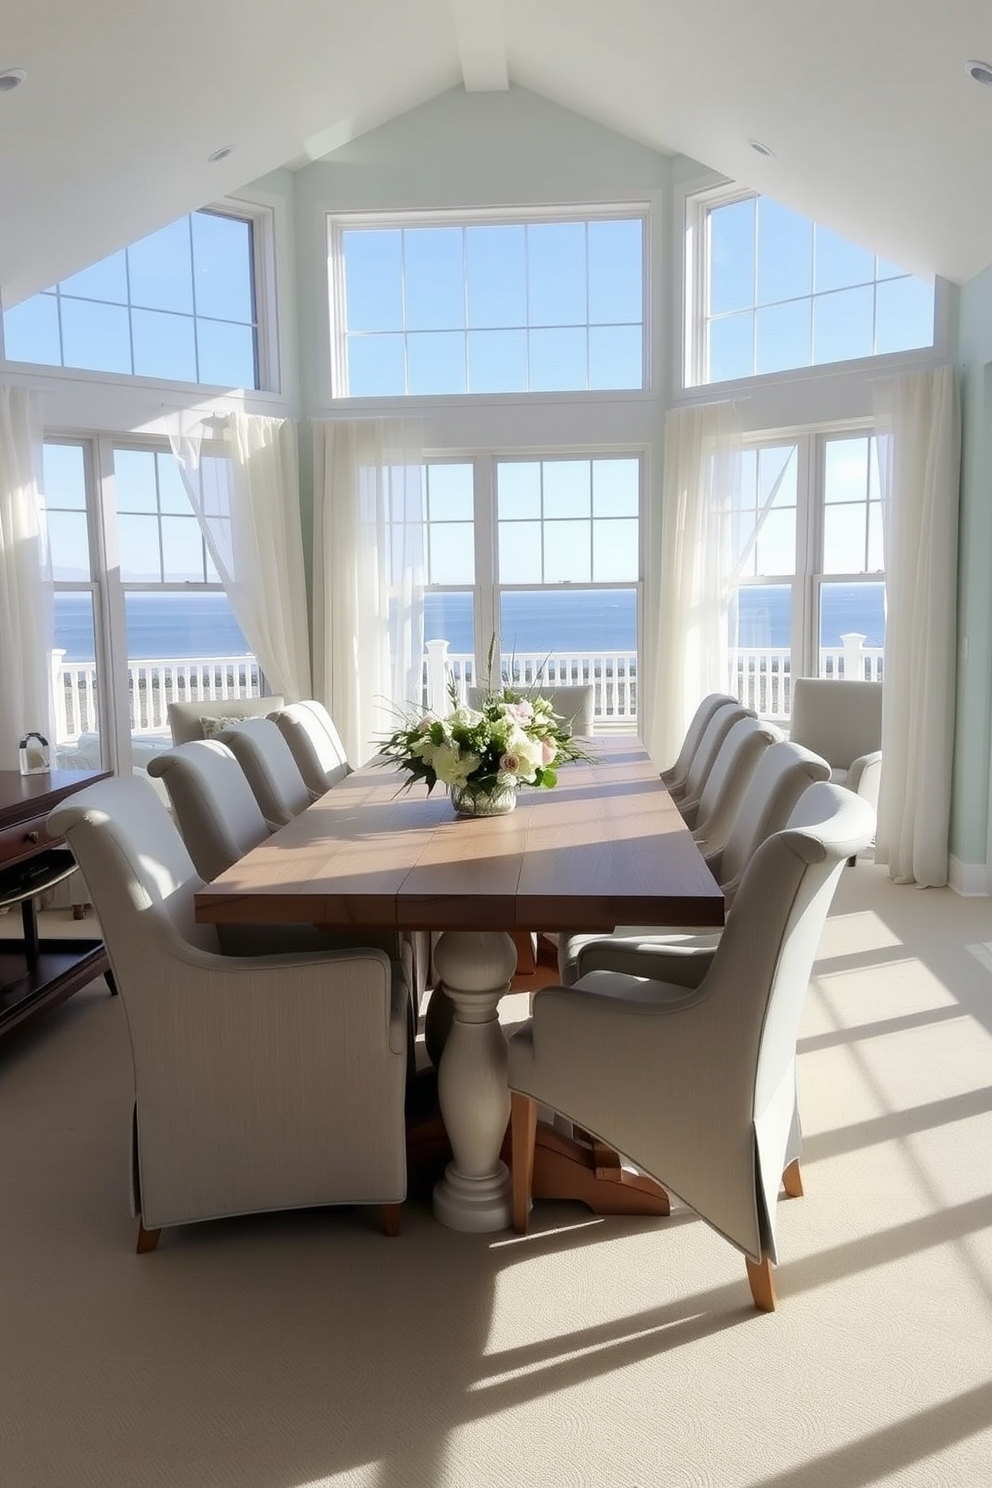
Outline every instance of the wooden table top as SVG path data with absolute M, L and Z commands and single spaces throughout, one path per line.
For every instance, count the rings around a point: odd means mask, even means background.
M 483 819 L 455 818 L 448 794 L 438 786 L 429 798 L 423 785 L 402 791 L 403 777 L 390 766 L 368 765 L 353 773 L 195 896 L 198 921 L 227 923 L 307 923 L 327 926 L 440 930 L 609 930 L 622 923 L 721 926 L 724 918 L 724 897 L 643 747 L 635 740 L 603 737 L 588 741 L 596 763 L 568 763 L 553 790 L 520 789 L 517 808 L 507 816 Z
M 110 770 L 54 770 L 23 775 L 18 771 L 0 770 L 0 827 L 15 823 L 50 810 L 63 799 L 98 780 L 109 778 Z

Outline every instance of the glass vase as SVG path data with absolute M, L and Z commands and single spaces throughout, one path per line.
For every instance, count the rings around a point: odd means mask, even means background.
M 468 817 L 484 817 L 504 815 L 514 810 L 517 802 L 517 786 L 515 782 L 507 784 L 497 782 L 488 789 L 475 787 L 470 784 L 450 787 L 450 798 L 456 815 Z

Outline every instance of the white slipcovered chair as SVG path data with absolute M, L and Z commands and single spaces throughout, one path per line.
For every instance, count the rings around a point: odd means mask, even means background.
M 784 737 L 779 729 L 752 716 L 746 716 L 735 723 L 726 734 L 700 795 L 693 835 L 705 855 L 711 855 L 724 847 L 748 785 L 765 750 Z
M 218 739 L 198 739 L 177 746 L 149 763 L 148 774 L 163 781 L 181 834 L 199 877 L 209 883 L 271 834 L 245 774 L 232 751 Z
M 678 756 L 673 765 L 660 772 L 662 781 L 673 794 L 682 790 L 690 764 L 698 748 L 707 725 L 717 709 L 728 704 L 736 704 L 739 700 L 731 694 L 711 693 L 703 698 L 690 721 Z
M 831 766 L 831 779 L 863 796 L 876 810 L 881 770 L 882 683 L 855 679 L 798 678 L 793 682 L 790 738 L 822 755 Z
M 684 819 L 692 829 L 696 823 L 700 799 L 723 742 L 733 725 L 745 717 L 755 717 L 754 711 L 733 700 L 717 707 L 707 723 L 681 786 L 669 786 L 668 790 Z
M 121 777 L 95 784 L 66 799 L 47 818 L 51 832 L 66 838 L 90 885 L 126 1017 L 132 1052 L 135 1096 L 132 1142 L 132 1212 L 139 1217 L 138 1250 L 154 1249 L 161 1228 L 231 1215 L 333 1204 L 382 1205 L 387 1233 L 397 1233 L 406 1186 L 404 1107 L 406 1075 L 408 990 L 400 967 L 383 952 L 373 949 L 259 957 L 225 956 L 215 927 L 195 922 L 193 899 L 202 882 L 171 819 L 149 781 Z
M 829 780 L 829 765 L 820 757 L 788 740 L 771 743 L 762 754 L 746 788 L 724 846 L 710 854 L 703 849 L 706 863 L 722 889 L 729 912 L 748 864 L 765 838 L 784 828 L 807 789 L 815 783 Z M 569 986 L 591 970 L 615 970 L 650 976 L 656 955 L 665 955 L 676 945 L 681 956 L 695 950 L 712 950 L 721 932 L 693 932 L 682 928 L 657 926 L 621 926 L 609 935 L 585 932 L 563 934 L 558 937 L 558 966 L 561 983 Z
M 278 728 L 289 746 L 312 800 L 316 800 L 352 771 L 342 741 L 327 709 L 315 699 L 310 699 L 291 704 L 268 715 Z
M 165 786 L 179 829 L 198 876 L 209 883 L 272 833 L 245 775 L 234 753 L 219 739 L 190 741 L 160 756 L 149 769 Z M 249 954 L 290 950 L 378 948 L 401 962 L 414 994 L 411 1006 L 411 1033 L 415 1032 L 415 1022 L 426 979 L 427 950 L 425 936 L 394 931 L 368 929 L 321 931 L 309 926 L 219 926 L 224 950 L 237 949 Z
M 823 782 L 808 787 L 787 828 L 766 839 L 748 865 L 720 941 L 711 955 L 668 960 L 663 980 L 594 971 L 569 988 L 547 987 L 536 992 L 530 1022 L 509 1039 L 514 1229 L 527 1229 L 534 1159 L 537 1103 L 544 1103 L 626 1157 L 680 1199 L 744 1255 L 754 1303 L 765 1311 L 776 1305 L 771 1267 L 778 1258 L 776 1223 L 778 1193 L 784 1176 L 788 1193 L 801 1193 L 795 1057 L 800 1018 L 824 923 L 844 861 L 870 841 L 875 816 L 868 804 L 842 787 Z
M 237 698 L 168 703 L 167 716 L 174 744 L 215 736 L 233 721 L 253 717 L 264 717 L 270 712 L 283 706 L 285 700 L 278 694 L 263 697 Z
M 246 777 L 264 818 L 272 830 L 287 824 L 311 804 L 311 797 L 289 745 L 277 726 L 269 717 L 248 719 L 221 732 L 217 736 L 234 754 Z

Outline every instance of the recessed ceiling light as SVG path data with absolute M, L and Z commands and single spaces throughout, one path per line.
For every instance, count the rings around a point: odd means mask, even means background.
M 977 82 L 992 87 L 992 64 L 979 60 L 968 60 L 965 65 L 969 76 Z
M 232 153 L 234 145 L 226 145 L 212 152 L 207 158 L 209 163 L 215 163 L 224 159 Z
M 27 75 L 25 70 L 21 68 L 11 68 L 0 72 L 0 93 L 10 92 L 16 88 L 23 82 Z
M 774 157 L 774 151 L 769 147 L 757 139 L 749 139 L 748 143 L 755 152 L 766 157 Z

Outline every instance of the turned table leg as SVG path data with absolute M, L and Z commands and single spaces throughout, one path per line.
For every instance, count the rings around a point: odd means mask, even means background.
M 453 1005 L 453 1020 L 438 1069 L 438 1097 L 453 1156 L 442 1179 L 435 1187 L 433 1205 L 436 1218 L 448 1227 L 461 1231 L 486 1232 L 507 1228 L 511 1219 L 511 1187 L 508 1169 L 499 1157 L 509 1115 L 510 1098 L 506 1080 L 506 1042 L 496 1014 L 500 998 L 509 990 L 517 958 L 514 942 L 507 933 L 449 931 L 441 935 L 434 958 L 445 991 Z

